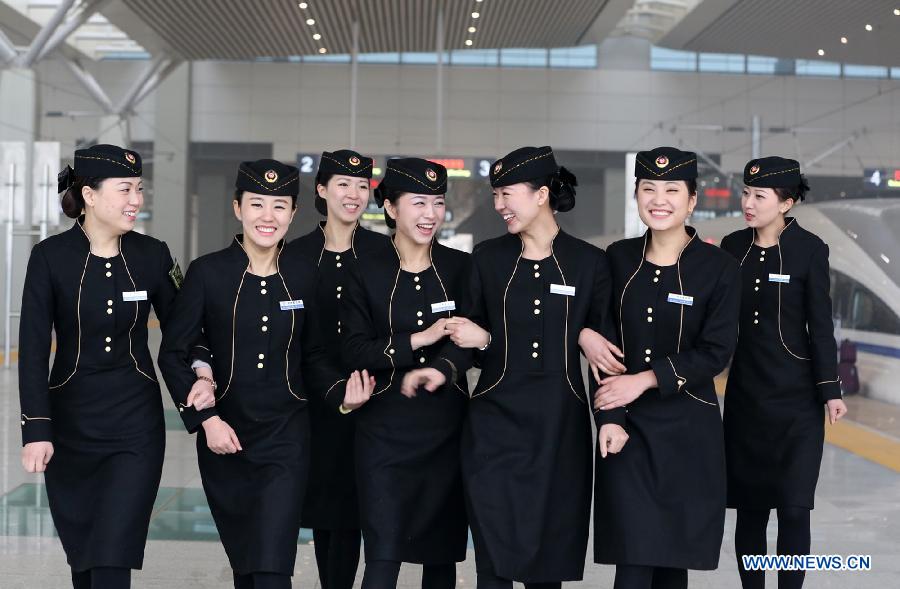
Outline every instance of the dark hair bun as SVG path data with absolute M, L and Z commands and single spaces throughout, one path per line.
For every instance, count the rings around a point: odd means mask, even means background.
M 556 174 L 552 178 L 550 189 L 551 197 L 551 207 L 558 212 L 566 212 L 574 208 L 577 183 L 576 177 L 566 167 L 560 167 Z
M 85 205 L 81 192 L 81 186 L 79 185 L 76 190 L 76 186 L 70 186 L 63 195 L 61 201 L 61 207 L 65 215 L 70 218 L 76 219 L 81 215 Z

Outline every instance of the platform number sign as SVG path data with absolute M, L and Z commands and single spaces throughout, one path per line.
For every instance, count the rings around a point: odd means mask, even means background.
M 487 159 L 477 159 L 477 168 L 479 176 L 484 178 L 488 178 L 490 174 L 490 169 L 491 161 Z
M 297 159 L 297 166 L 301 175 L 314 175 L 317 173 L 319 158 L 319 154 L 298 154 Z

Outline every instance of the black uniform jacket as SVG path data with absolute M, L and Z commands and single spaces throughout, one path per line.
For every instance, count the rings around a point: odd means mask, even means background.
M 830 295 L 829 248 L 819 237 L 799 226 L 794 218 L 788 218 L 776 247 L 763 250 L 773 254 L 766 260 L 766 254 L 759 255 L 759 260 L 750 257 L 756 235 L 751 227 L 728 235 L 721 241 L 721 247 L 737 259 L 743 269 L 757 266 L 761 268 L 758 279 L 744 281 L 742 294 L 746 303 L 759 298 L 759 288 L 777 288 L 776 306 L 778 339 L 767 343 L 781 350 L 780 361 L 766 367 L 767 371 L 788 383 L 801 376 L 797 361 L 807 362 L 819 398 L 822 402 L 841 398 L 841 390 L 837 372 L 837 356 Z M 754 320 L 760 321 L 759 316 L 742 316 L 741 330 L 753 330 Z
M 23 443 L 52 440 L 51 395 L 79 373 L 90 373 L 130 366 L 149 381 L 158 382 L 148 346 L 148 315 L 152 304 L 160 321 L 165 325 L 176 290 L 173 260 L 165 243 L 133 231 L 121 236 L 119 242 L 120 255 L 104 263 L 106 270 L 96 281 L 85 280 L 91 255 L 89 238 L 82 228 L 83 216 L 69 230 L 46 239 L 35 246 L 29 260 L 22 299 L 19 348 L 19 380 Z M 90 322 L 91 330 L 81 325 L 82 314 L 88 311 L 87 297 L 102 297 L 109 317 L 108 326 L 102 318 Z M 56 349 L 52 370 L 48 370 L 51 347 L 51 330 L 56 333 Z
M 171 328 L 164 335 L 160 351 L 159 363 L 170 392 L 189 431 L 193 433 L 205 419 L 217 412 L 214 407 L 197 412 L 193 407 L 185 407 L 186 399 L 197 378 L 190 366 L 193 359 L 202 359 L 211 364 L 217 383 L 216 397 L 220 399 L 228 393 L 235 370 L 235 353 L 234 318 L 245 277 L 249 270 L 249 261 L 242 244 L 243 236 L 239 234 L 228 248 L 201 257 L 191 264 L 172 313 Z M 336 410 L 343 400 L 345 381 L 330 363 L 318 337 L 318 319 L 315 307 L 315 285 L 316 269 L 313 263 L 299 256 L 289 258 L 282 256 L 284 241 L 278 245 L 277 273 L 266 279 L 280 282 L 290 297 L 290 301 L 279 301 L 279 307 L 273 307 L 271 313 L 290 312 L 292 317 L 291 340 L 285 355 L 285 381 L 291 394 L 305 406 L 309 393 L 320 396 Z M 207 357 L 198 351 L 197 344 L 205 339 L 209 348 Z
M 405 372 L 433 362 L 449 376 L 446 384 L 465 394 L 467 390 L 465 369 L 458 370 L 458 366 L 468 364 L 470 352 L 441 342 L 412 351 L 410 340 L 413 331 L 395 332 L 391 323 L 392 314 L 407 312 L 414 313 L 413 309 L 394 309 L 394 295 L 401 272 L 400 258 L 396 248 L 391 249 L 365 259 L 365 268 L 351 274 L 348 295 L 340 312 L 345 330 L 342 340 L 342 354 L 344 367 L 351 370 L 365 368 L 376 377 L 376 387 L 373 396 L 379 395 L 390 389 L 398 391 Z M 455 300 L 451 293 L 465 291 L 471 268 L 471 258 L 468 254 L 442 245 L 435 241 L 431 248 L 431 270 L 437 275 L 440 291 L 428 303 L 432 306 L 430 316 L 422 315 L 419 331 L 426 329 L 438 318 L 458 315 L 467 305 L 466 301 Z M 446 304 L 442 308 L 435 304 Z
M 514 340 L 508 338 L 507 324 L 513 315 L 530 315 L 536 310 L 532 304 L 522 308 L 510 308 L 507 304 L 508 289 L 516 272 L 539 273 L 534 262 L 523 258 L 524 244 L 517 235 L 507 234 L 481 243 L 474 249 L 471 281 L 471 304 L 467 314 L 470 319 L 493 334 L 488 350 L 476 353 L 472 360 L 483 369 L 472 397 L 488 394 L 502 382 L 512 362 L 541 362 L 541 355 L 534 353 L 543 346 L 560 345 L 553 341 L 544 341 L 542 333 L 535 333 L 533 338 Z M 560 230 L 553 241 L 551 258 L 562 284 L 556 285 L 551 277 L 543 278 L 548 293 L 561 286 L 575 291 L 573 295 L 563 294 L 566 301 L 566 322 L 565 339 L 561 343 L 564 349 L 567 382 L 573 394 L 587 403 L 581 368 L 578 338 L 582 328 L 590 328 L 613 339 L 610 306 L 611 286 L 608 258 L 602 250 Z M 541 365 L 537 364 L 534 370 L 541 370 Z M 591 296 L 579 296 L 588 292 Z

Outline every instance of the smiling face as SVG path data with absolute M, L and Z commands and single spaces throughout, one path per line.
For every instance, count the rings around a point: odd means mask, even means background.
M 140 176 L 130 178 L 106 178 L 95 191 L 86 185 L 81 191 L 85 202 L 85 214 L 91 216 L 93 221 L 99 225 L 107 227 L 112 234 L 123 234 L 134 229 L 137 215 L 143 205 L 143 184 Z
M 773 188 L 764 188 L 745 186 L 742 192 L 741 204 L 747 226 L 757 229 L 767 226 L 781 219 L 793 206 L 793 199 L 781 200 Z
M 364 211 L 369 199 L 370 184 L 369 179 L 349 176 L 335 175 L 329 179 L 325 185 L 317 185 L 317 194 L 327 202 L 328 219 L 335 219 L 348 224 L 356 223 Z
M 430 243 L 438 233 L 444 221 L 445 215 L 445 195 L 427 195 L 408 193 L 404 193 L 391 202 L 387 199 L 383 205 L 388 214 L 396 223 L 396 231 L 402 234 L 416 243 L 424 245 Z
M 549 189 L 545 185 L 536 190 L 526 183 L 519 183 L 493 189 L 494 204 L 495 210 L 501 216 L 507 227 L 507 231 L 512 234 L 517 234 L 527 229 L 539 215 L 543 207 L 548 206 L 549 196 Z
M 696 194 L 691 194 L 685 181 L 670 181 L 641 179 L 638 184 L 636 194 L 639 215 L 644 224 L 654 231 L 664 231 L 684 224 L 696 204 Z
M 249 241 L 263 250 L 277 245 L 284 237 L 294 216 L 295 210 L 292 198 L 288 196 L 271 196 L 245 192 L 240 201 L 235 200 L 233 204 L 235 216 L 242 223 L 244 239 Z

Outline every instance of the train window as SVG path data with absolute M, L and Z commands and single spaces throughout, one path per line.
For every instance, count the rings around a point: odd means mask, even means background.
M 870 331 L 895 335 L 900 335 L 900 317 L 870 290 L 845 274 L 831 270 L 831 293 L 833 308 L 833 316 L 840 318 L 844 328 L 865 331 Z

